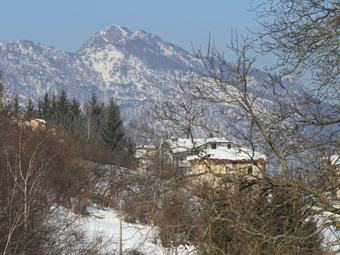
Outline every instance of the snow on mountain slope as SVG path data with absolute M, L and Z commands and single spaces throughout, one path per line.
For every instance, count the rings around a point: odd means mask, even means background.
M 28 41 L 19 41 L 12 43 L 4 43 L 0 44 L 0 70 L 2 71 L 6 85 L 12 93 L 19 93 L 22 98 L 31 98 L 36 99 L 47 91 L 53 92 L 57 92 L 64 89 L 72 95 L 83 101 L 88 99 L 92 92 L 102 94 L 99 88 L 103 87 L 103 83 L 97 73 L 79 58 L 76 54 L 64 52 L 41 44 Z
M 0 43 L 0 69 L 3 73 L 5 83 L 12 93 L 18 93 L 25 100 L 30 97 L 36 100 L 47 91 L 56 93 L 62 89 L 66 90 L 71 97 L 75 97 L 83 103 L 89 99 L 92 93 L 96 93 L 102 100 L 107 101 L 112 95 L 120 106 L 124 117 L 128 119 L 139 119 L 145 111 L 149 109 L 153 103 L 157 104 L 164 98 L 169 98 L 170 92 L 177 82 L 177 78 L 187 79 L 191 73 L 203 72 L 203 67 L 201 62 L 188 52 L 168 42 L 164 41 L 159 37 L 141 30 L 133 32 L 124 27 L 113 25 L 94 35 L 75 53 L 64 52 L 41 44 L 27 41 L 19 41 L 12 43 Z M 254 79 L 254 89 L 261 75 L 260 71 Z
M 133 118 L 149 107 L 151 101 L 157 101 L 160 95 L 165 95 L 175 83 L 175 77 L 190 71 L 200 69 L 200 62 L 184 50 L 170 43 L 164 41 L 159 37 L 143 31 L 130 32 L 127 28 L 113 25 L 91 37 L 81 48 L 77 53 L 64 52 L 41 44 L 28 41 L 19 41 L 12 43 L 0 43 L 0 65 L 6 85 L 12 93 L 19 93 L 22 99 L 32 98 L 36 100 L 47 91 L 55 93 L 63 89 L 67 91 L 71 97 L 75 96 L 82 102 L 87 101 L 92 93 L 96 93 L 102 100 L 107 100 L 113 95 L 122 108 L 123 114 L 128 118 Z
M 201 69 L 201 63 L 186 51 L 170 43 L 164 41 L 159 37 L 143 31 L 132 32 L 124 27 L 113 25 L 96 34 L 85 43 L 78 52 L 84 62 L 88 63 L 95 70 L 100 74 L 105 84 L 106 89 L 113 91 L 115 99 L 119 102 L 123 110 L 129 109 L 133 110 L 138 109 L 141 111 L 146 108 L 150 107 L 150 102 L 159 100 L 159 95 L 167 94 L 169 90 L 176 82 L 175 78 L 192 70 L 197 70 Z M 142 106 L 142 108 L 135 107 Z
M 193 68 L 198 67 L 199 63 L 193 56 L 184 50 L 170 43 L 164 41 L 159 37 L 141 30 L 133 32 L 124 27 L 113 25 L 91 37 L 81 48 L 78 52 L 80 55 L 91 58 L 92 54 L 97 52 L 111 50 L 113 46 L 125 56 L 125 62 L 128 63 L 131 61 L 138 60 L 149 69 L 168 71 L 178 70 L 183 71 Z

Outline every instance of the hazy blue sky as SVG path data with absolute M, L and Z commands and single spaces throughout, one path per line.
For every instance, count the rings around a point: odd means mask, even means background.
M 248 28 L 254 29 L 258 26 L 254 20 L 254 14 L 248 11 L 250 7 L 249 0 L 0 0 L 0 41 L 7 42 L 23 39 L 37 41 L 61 49 L 73 52 L 77 50 L 91 35 L 103 29 L 110 24 L 116 24 L 125 26 L 132 30 L 142 29 L 157 35 L 190 51 L 192 42 L 195 47 L 207 45 L 209 32 L 221 51 L 232 29 L 236 29 L 241 33 L 246 33 Z

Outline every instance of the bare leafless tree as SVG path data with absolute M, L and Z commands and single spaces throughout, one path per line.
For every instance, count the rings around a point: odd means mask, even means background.
M 228 49 L 235 53 L 235 60 L 231 63 L 227 62 L 222 54 L 211 46 L 207 52 L 197 51 L 196 54 L 205 67 L 206 72 L 202 75 L 194 75 L 180 83 L 171 100 L 167 101 L 156 110 L 157 117 L 170 123 L 181 134 L 193 139 L 199 135 L 208 135 L 212 133 L 218 136 L 230 137 L 239 143 L 252 149 L 253 153 L 260 151 L 267 155 L 267 167 L 263 169 L 262 177 L 249 183 L 234 179 L 240 190 L 251 188 L 261 191 L 250 196 L 241 192 L 235 197 L 222 192 L 224 198 L 213 195 L 204 199 L 210 208 L 219 207 L 215 211 L 207 210 L 207 214 L 202 218 L 206 220 L 201 229 L 205 241 L 201 247 L 209 254 L 307 254 L 313 252 L 322 252 L 319 239 L 321 234 L 334 220 L 339 211 L 335 201 L 334 190 L 339 189 L 339 181 L 330 181 L 336 177 L 336 168 L 329 160 L 331 155 L 338 154 L 339 131 L 338 120 L 338 102 L 333 94 L 318 94 L 311 88 L 304 86 L 303 81 L 285 72 L 261 72 L 254 67 L 256 57 L 250 57 L 249 53 L 254 47 L 252 40 L 247 38 L 233 37 Z M 332 216 L 326 224 L 317 224 L 317 219 L 324 217 L 322 212 L 330 212 Z M 281 215 L 276 215 L 281 203 L 288 206 L 282 209 Z M 279 217 L 277 226 L 270 221 L 270 217 Z M 219 202 L 226 199 L 231 201 L 218 207 Z M 237 203 L 243 203 L 250 208 L 239 207 Z M 218 232 L 212 229 L 216 221 Z M 258 205 L 268 210 L 265 214 Z M 244 237 L 236 240 L 235 235 Z M 253 224 L 257 219 L 260 225 Z M 334 88 L 333 84 L 329 84 L 329 88 Z M 223 236 L 229 240 L 222 241 Z M 211 119 L 211 112 L 215 113 Z
M 339 41 L 339 2 L 332 0 L 304 0 L 300 1 L 292 0 L 269 0 L 264 1 L 260 4 L 254 2 L 254 10 L 257 15 L 258 21 L 262 28 L 258 33 L 262 48 L 266 52 L 274 53 L 279 59 L 279 65 L 285 67 L 287 72 L 302 73 L 311 72 L 314 82 L 318 81 L 319 85 L 325 86 L 329 89 L 333 88 L 333 94 L 339 87 L 339 55 L 338 51 Z

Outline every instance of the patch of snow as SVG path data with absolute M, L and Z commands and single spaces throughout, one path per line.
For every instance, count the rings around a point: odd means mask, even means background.
M 34 118 L 36 119 L 33 119 L 40 123 L 45 124 L 46 124 L 46 121 L 43 119 Z
M 198 138 L 192 139 L 179 138 L 173 139 L 169 139 L 166 141 L 169 145 L 174 153 L 182 152 L 190 150 L 201 146 L 205 144 L 212 143 L 230 143 L 231 141 L 227 139 L 223 138 L 217 138 L 216 137 L 212 138 L 202 139 Z
M 225 147 L 218 147 L 215 149 L 207 149 L 203 151 L 203 155 L 196 155 L 188 156 L 187 159 L 189 161 L 202 158 L 202 156 L 206 156 L 210 159 L 225 160 L 239 161 L 246 160 L 257 160 L 261 159 L 266 160 L 266 156 L 260 153 L 253 151 L 249 149 L 240 147 L 241 148 L 236 148 L 234 147 L 229 149 Z
M 332 165 L 336 166 L 340 165 L 340 155 L 331 155 L 330 160 Z
M 108 39 L 106 37 L 106 31 L 100 31 L 99 34 L 103 39 L 104 40 L 106 41 L 104 42 L 108 42 Z
M 162 43 L 158 43 L 158 44 L 162 51 L 164 55 L 169 56 L 175 55 L 176 54 L 173 50 L 172 48 L 168 47 L 167 47 L 163 44 Z
M 319 225 L 328 224 L 328 226 L 322 231 L 323 239 L 322 245 L 329 250 L 332 251 L 336 252 L 336 254 L 340 254 L 340 230 L 335 228 L 335 222 L 340 222 L 340 215 L 331 213 L 332 212 L 321 212 L 317 217 L 317 224 Z
M 111 72 L 114 65 L 121 60 L 124 59 L 124 54 L 118 50 L 112 44 L 111 46 L 105 49 L 105 51 L 100 51 L 94 52 L 92 56 L 91 57 L 91 62 L 93 67 L 96 72 L 100 73 L 105 83 L 106 82 L 112 81 L 112 76 Z
M 251 86 L 256 85 L 257 81 L 255 77 L 251 76 L 247 76 L 246 79 L 247 83 Z
M 137 30 L 139 31 L 134 32 L 131 38 L 135 38 L 146 39 L 148 38 L 147 34 L 145 32 L 141 31 Z
M 148 226 L 137 224 L 130 224 L 123 221 L 122 229 L 123 251 L 133 250 L 134 249 L 149 255 L 157 255 L 172 254 L 170 250 L 162 247 L 158 235 L 157 227 Z M 114 209 L 101 209 L 93 207 L 90 210 L 91 217 L 85 218 L 81 218 L 79 222 L 80 227 L 86 232 L 89 238 L 93 238 L 97 234 L 101 234 L 108 239 L 111 239 L 110 246 L 110 251 L 118 251 L 119 243 L 119 236 L 120 222 L 119 215 Z M 193 247 L 189 247 L 179 246 L 177 252 L 178 255 L 192 255 L 196 254 Z
M 121 33 L 123 36 L 124 37 L 128 35 L 128 32 L 122 27 L 118 25 L 114 25 L 114 27 L 118 29 Z

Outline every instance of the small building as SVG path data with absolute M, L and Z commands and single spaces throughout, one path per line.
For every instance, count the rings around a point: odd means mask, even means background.
M 185 174 L 192 174 L 200 177 L 200 179 L 211 182 L 220 176 L 237 176 L 262 177 L 266 162 L 266 156 L 262 154 L 241 146 L 225 138 L 209 138 L 205 139 L 170 139 L 164 142 L 162 146 L 162 152 L 176 167 L 177 172 Z
M 194 150 L 204 144 L 204 139 L 191 139 L 175 138 L 171 138 L 162 143 L 161 148 L 162 153 L 169 162 L 174 164 L 176 168 L 177 172 L 185 174 L 191 173 L 191 165 L 189 161 L 188 163 L 187 157 L 194 154 Z
M 34 118 L 31 119 L 31 123 L 32 131 L 34 132 L 38 130 L 45 129 L 46 127 L 46 121 L 42 119 Z
M 58 135 L 57 134 L 57 127 L 53 125 L 48 123 L 44 120 L 43 119 L 33 118 L 30 122 L 33 133 L 34 132 L 41 130 L 45 130 L 47 131 L 54 136 Z

